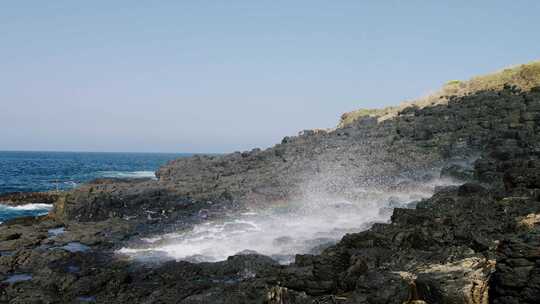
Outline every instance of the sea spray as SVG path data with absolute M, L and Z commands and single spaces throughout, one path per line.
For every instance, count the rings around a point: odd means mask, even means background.
M 280 204 L 274 204 L 268 207 L 228 216 L 217 220 L 207 221 L 194 226 L 192 230 L 155 236 L 144 239 L 142 244 L 125 247 L 117 252 L 139 261 L 152 261 L 164 259 L 184 260 L 194 262 L 213 262 L 223 260 L 230 256 L 244 252 L 265 254 L 284 264 L 292 262 L 295 254 L 308 253 L 315 253 L 339 240 L 346 233 L 358 232 L 366 229 L 376 222 L 388 222 L 392 208 L 405 206 L 412 201 L 430 196 L 436 186 L 451 184 L 448 180 L 435 179 L 428 182 L 419 184 L 415 187 L 408 186 L 406 191 L 386 191 L 372 187 L 355 189 L 354 200 L 347 195 L 332 195 L 311 189 L 310 194 L 306 194 L 304 199 Z

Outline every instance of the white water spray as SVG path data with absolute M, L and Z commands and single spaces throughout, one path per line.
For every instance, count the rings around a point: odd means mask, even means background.
M 189 231 L 161 235 L 141 240 L 145 243 L 136 247 L 122 248 L 119 253 L 140 261 L 156 260 L 161 258 L 201 262 L 205 261 L 212 262 L 223 260 L 232 255 L 248 251 L 270 256 L 284 264 L 292 262 L 296 253 L 316 253 L 327 246 L 336 242 L 346 233 L 366 230 L 373 222 L 388 222 L 392 208 L 405 206 L 409 203 L 432 195 L 435 186 L 448 185 L 450 181 L 437 179 L 430 182 L 407 187 L 407 190 L 383 191 L 372 188 L 356 190 L 355 200 L 347 199 L 334 195 L 326 195 L 313 191 L 301 201 L 290 202 L 244 213 L 217 221 L 209 221 L 196 225 Z

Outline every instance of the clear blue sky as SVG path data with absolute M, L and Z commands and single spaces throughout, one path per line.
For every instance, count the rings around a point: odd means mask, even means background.
M 341 113 L 361 107 L 381 107 L 426 94 L 450 79 L 464 79 L 515 64 L 540 59 L 540 1 L 422 1 L 43 1 L 21 1 L 0 2 L 0 150 L 143 151 L 196 152 L 224 152 L 269 146 L 303 129 L 334 127 Z

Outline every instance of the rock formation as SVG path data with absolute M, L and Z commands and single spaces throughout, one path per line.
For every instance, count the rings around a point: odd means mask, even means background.
M 196 156 L 173 161 L 157 171 L 158 180 L 98 180 L 57 197 L 54 212 L 48 216 L 12 220 L 0 226 L 0 303 L 63 303 L 84 302 L 113 303 L 453 303 L 540 303 L 540 87 L 520 88 L 510 83 L 503 87 L 462 95 L 444 96 L 444 101 L 422 106 L 409 105 L 382 119 L 371 114 L 353 119 L 334 130 L 304 132 L 298 136 L 284 138 L 281 143 L 269 149 L 217 156 Z M 369 230 L 345 235 L 341 241 L 317 254 L 298 254 L 291 265 L 280 265 L 271 258 L 253 253 L 235 255 L 216 263 L 195 263 L 172 261 L 154 264 L 140 263 L 119 258 L 113 254 L 128 239 L 153 232 L 179 230 L 226 211 L 281 202 L 303 196 L 306 188 L 354 197 L 354 186 L 375 184 L 382 190 L 403 187 L 402 176 L 422 183 L 432 171 L 462 181 L 461 185 L 438 188 L 433 197 L 416 202 L 416 208 L 394 208 L 390 223 L 375 223 Z M 204 209 L 205 217 L 196 216 Z

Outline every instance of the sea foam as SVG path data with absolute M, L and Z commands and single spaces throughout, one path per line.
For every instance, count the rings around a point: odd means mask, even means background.
M 49 210 L 52 209 L 53 205 L 49 204 L 35 203 L 37 204 L 27 204 L 16 206 L 12 206 L 0 204 L 0 208 L 6 211 L 12 210 L 13 211 L 26 211 L 41 210 L 44 212 Z
M 111 178 L 149 178 L 156 179 L 155 172 L 153 171 L 100 171 L 102 172 L 98 172 L 99 176 Z
M 6 220 L 18 217 L 29 216 L 38 216 L 47 214 L 53 207 L 53 205 L 47 204 L 28 204 L 16 206 L 11 206 L 0 203 L 0 223 Z

